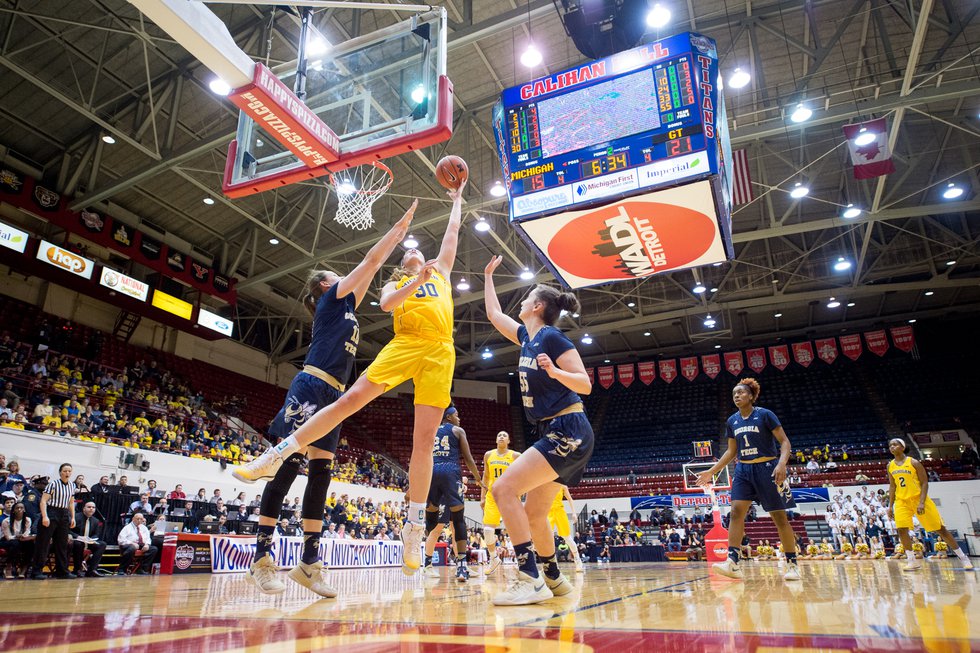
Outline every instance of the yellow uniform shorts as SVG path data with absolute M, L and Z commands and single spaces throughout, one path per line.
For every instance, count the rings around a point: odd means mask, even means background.
M 502 519 L 497 506 L 490 491 L 488 491 L 486 495 L 483 513 L 483 525 L 495 528 L 499 527 Z
M 912 529 L 913 525 L 913 516 L 917 518 L 919 522 L 926 531 L 938 531 L 944 524 L 936 506 L 930 498 L 926 498 L 923 514 L 916 514 L 919 502 L 919 495 L 908 499 L 896 499 L 894 507 L 895 527 Z
M 548 521 L 552 529 L 556 529 L 559 536 L 563 538 L 568 538 L 571 534 L 571 529 L 567 514 L 562 505 L 562 509 L 553 509 L 548 512 Z
M 455 350 L 452 342 L 426 339 L 413 335 L 399 335 L 390 341 L 382 350 L 366 371 L 367 378 L 370 382 L 385 386 L 386 391 L 399 385 L 411 378 L 415 386 L 414 403 L 442 408 L 448 407 L 450 403 L 450 394 L 455 364 Z

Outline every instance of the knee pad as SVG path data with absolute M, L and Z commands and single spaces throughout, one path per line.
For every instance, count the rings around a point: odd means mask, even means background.
M 463 542 L 465 551 L 465 544 L 467 540 L 467 531 L 464 514 L 464 510 L 462 509 L 456 511 L 451 511 L 450 514 L 451 522 L 454 529 L 455 539 L 456 543 Z
M 325 512 L 325 503 L 331 478 L 331 474 L 333 463 L 333 459 L 313 459 L 309 463 L 307 484 L 302 505 L 302 519 L 322 520 Z
M 262 516 L 274 518 L 278 521 L 282 510 L 283 500 L 297 477 L 303 457 L 301 454 L 294 454 L 286 459 L 272 480 L 267 483 L 261 499 L 260 512 Z
M 431 511 L 425 510 L 425 526 L 427 535 L 437 528 L 438 524 L 438 511 Z

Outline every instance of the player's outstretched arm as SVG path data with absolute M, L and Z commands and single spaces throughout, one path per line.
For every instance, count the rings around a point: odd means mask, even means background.
M 360 304 L 366 294 L 372 279 L 397 246 L 404 240 L 418 204 L 417 198 L 403 216 L 369 251 L 361 263 L 357 265 L 353 271 L 341 280 L 338 284 L 337 297 L 344 297 L 352 291 L 355 295 L 356 306 Z
M 460 446 L 460 450 L 463 456 L 467 466 L 471 473 L 473 478 L 479 478 L 481 475 L 474 459 L 467 440 L 465 432 L 461 427 L 454 427 L 454 431 L 459 439 Z M 481 480 L 481 485 L 484 483 Z
M 520 345 L 517 335 L 519 324 L 503 312 L 495 289 L 493 274 L 502 261 L 502 257 L 498 255 L 491 258 L 485 269 L 485 307 L 488 318 L 494 327 L 509 340 L 516 344 Z
M 461 208 L 462 196 L 466 181 L 458 188 L 447 192 L 453 203 L 447 227 L 437 259 L 438 269 L 447 280 L 452 271 L 456 257 L 458 241 L 458 234 L 461 224 Z
M 490 480 L 489 471 L 489 456 L 491 455 L 491 451 L 489 451 L 484 454 L 484 470 L 482 475 L 480 504 L 481 502 L 481 509 L 485 502 Z

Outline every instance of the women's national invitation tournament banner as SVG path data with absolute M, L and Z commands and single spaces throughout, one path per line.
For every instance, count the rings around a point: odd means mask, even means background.
M 356 568 L 401 567 L 403 546 L 400 541 L 373 540 L 320 539 L 320 556 L 325 566 L 331 568 Z M 232 536 L 213 536 L 210 541 L 212 573 L 235 573 L 247 571 L 252 562 L 256 546 L 255 539 Z M 301 560 L 303 537 L 277 537 L 272 548 L 272 554 L 279 569 L 288 569 L 297 565 Z

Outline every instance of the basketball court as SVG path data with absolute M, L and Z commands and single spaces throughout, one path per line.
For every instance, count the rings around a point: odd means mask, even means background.
M 803 583 L 785 583 L 775 562 L 745 563 L 746 580 L 742 583 L 709 576 L 706 563 L 668 563 L 588 566 L 586 574 L 574 577 L 575 592 L 540 605 L 494 608 L 489 598 L 504 587 L 501 575 L 515 572 L 506 566 L 491 579 L 472 578 L 465 586 L 457 583 L 446 566 L 440 579 L 406 578 L 398 569 L 340 570 L 328 574 L 340 592 L 338 599 L 321 599 L 291 582 L 280 597 L 260 595 L 242 574 L 135 577 L 32 583 L 30 597 L 5 591 L 0 610 L 6 615 L 0 628 L 0 641 L 5 651 L 43 650 L 73 653 L 85 651 L 398 651 L 647 652 L 651 651 L 862 652 L 906 651 L 961 652 L 980 650 L 976 575 L 948 561 L 927 564 L 920 574 L 902 573 L 899 561 L 803 562 Z

